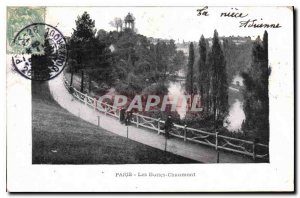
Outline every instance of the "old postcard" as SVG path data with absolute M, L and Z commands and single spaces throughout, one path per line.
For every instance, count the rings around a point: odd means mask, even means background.
M 6 11 L 7 128 L 7 188 L 9 192 L 30 191 L 138 192 L 143 191 L 162 192 L 269 191 L 294 191 L 294 62 L 293 7 L 266 7 L 164 6 L 103 6 L 86 7 L 56 6 L 7 6 Z

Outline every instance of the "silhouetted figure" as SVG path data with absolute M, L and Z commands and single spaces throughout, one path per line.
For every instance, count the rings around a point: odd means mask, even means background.
M 128 111 L 127 109 L 126 114 L 125 121 L 125 125 L 128 125 L 126 126 L 130 125 L 132 117 L 132 111 Z
M 171 115 L 170 114 L 167 118 L 167 121 L 166 119 L 164 130 L 165 128 L 165 137 L 168 139 L 170 135 L 169 134 L 173 126 L 173 123 Z
M 125 122 L 125 112 L 126 112 L 125 108 L 121 108 L 120 113 L 120 120 L 121 124 L 124 124 Z

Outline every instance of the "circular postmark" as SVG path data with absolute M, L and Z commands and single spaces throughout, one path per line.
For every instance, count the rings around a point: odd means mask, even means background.
M 66 40 L 62 33 L 55 27 L 44 23 L 34 23 L 25 27 L 18 32 L 13 41 L 13 55 L 12 59 L 13 65 L 18 73 L 19 73 L 24 77 L 28 79 L 40 81 L 45 81 L 54 78 L 62 72 L 64 68 L 67 61 L 68 55 L 67 49 Z

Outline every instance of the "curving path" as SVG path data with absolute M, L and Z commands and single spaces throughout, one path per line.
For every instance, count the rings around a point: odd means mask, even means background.
M 51 93 L 53 97 L 61 107 L 84 120 L 96 125 L 98 125 L 98 116 L 100 116 L 100 127 L 111 132 L 127 138 L 127 129 L 128 131 L 128 138 L 146 145 L 160 149 L 165 151 L 165 139 L 163 135 L 159 135 L 151 131 L 133 126 L 128 126 L 128 130 L 125 125 L 120 124 L 118 120 L 114 118 L 95 111 L 89 107 L 77 100 L 68 92 L 64 86 L 63 81 L 63 74 L 49 81 L 49 88 Z M 202 162 L 207 163 L 217 163 L 217 151 L 212 148 L 202 145 L 191 143 L 184 142 L 182 139 L 172 138 L 167 141 L 167 151 L 172 153 Z M 251 158 L 246 156 L 241 155 L 223 151 L 220 151 L 219 156 L 219 163 L 249 163 L 253 162 Z

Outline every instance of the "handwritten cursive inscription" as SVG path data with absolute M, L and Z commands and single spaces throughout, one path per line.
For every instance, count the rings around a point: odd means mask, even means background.
M 232 11 L 230 12 L 222 12 L 220 15 L 220 17 L 226 17 L 239 18 L 243 18 L 249 15 L 247 14 L 245 14 L 241 12 L 235 12 L 237 11 L 232 12 Z M 235 10 L 238 10 L 236 7 Z M 232 8 L 231 8 L 232 10 L 234 9 Z
M 209 16 L 208 10 L 208 6 L 206 6 L 200 9 L 197 9 L 198 14 L 196 15 L 199 16 Z
M 260 21 L 257 19 L 249 19 L 241 21 L 239 21 L 240 25 L 238 26 L 241 28 L 279 28 L 283 27 L 279 24 L 281 23 L 267 23 L 263 22 L 263 20 L 261 17 Z M 240 18 L 244 18 L 248 16 L 250 14 L 246 13 L 240 12 L 238 8 L 231 8 L 231 11 L 227 12 L 221 12 L 219 16 L 221 17 Z M 197 10 L 197 16 L 209 16 L 208 7 L 209 6 L 205 6 Z
M 238 27 L 251 28 L 281 28 L 282 26 L 278 23 L 266 23 L 258 22 L 258 20 L 256 19 L 250 20 L 252 19 L 249 19 L 245 21 L 240 21 L 240 26 Z M 261 20 L 263 20 L 262 18 Z

